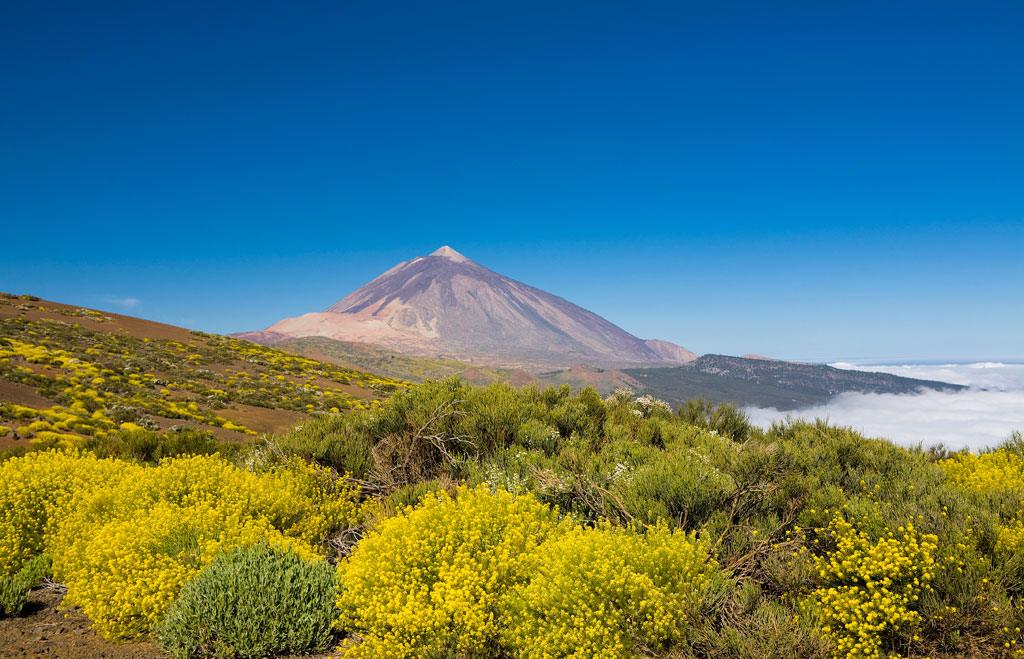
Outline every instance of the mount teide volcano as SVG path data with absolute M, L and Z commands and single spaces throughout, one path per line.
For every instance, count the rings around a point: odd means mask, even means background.
M 274 343 L 289 338 L 316 336 L 381 345 L 397 351 L 422 356 L 443 355 L 480 363 L 511 365 L 568 365 L 583 362 L 594 365 L 619 366 L 630 364 L 677 365 L 692 361 L 697 356 L 669 342 L 641 340 L 597 315 L 559 297 L 495 273 L 446 246 L 429 255 L 399 264 L 323 311 L 285 319 L 260 332 L 240 334 L 235 336 L 263 343 Z

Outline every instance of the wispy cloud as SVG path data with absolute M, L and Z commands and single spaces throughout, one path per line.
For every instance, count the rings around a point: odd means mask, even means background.
M 121 297 L 108 295 L 101 298 L 102 302 L 115 305 L 127 310 L 135 309 L 141 305 L 141 300 L 133 297 Z
M 809 419 L 826 418 L 833 424 L 849 426 L 871 437 L 883 437 L 904 445 L 922 443 L 929 445 L 940 443 L 955 449 L 966 447 L 974 449 L 997 444 L 1006 439 L 1013 430 L 1024 430 L 1024 364 L 980 363 L 960 365 L 918 366 L 840 366 L 865 370 L 882 371 L 909 377 L 947 381 L 972 387 L 966 391 L 954 392 L 927 391 L 917 394 L 873 394 L 851 393 L 841 394 L 825 404 L 788 413 L 772 409 L 749 408 L 745 410 L 756 425 L 766 426 L 790 416 Z

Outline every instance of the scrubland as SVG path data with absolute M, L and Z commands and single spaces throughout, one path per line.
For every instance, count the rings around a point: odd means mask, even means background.
M 314 379 L 356 376 L 243 342 L 202 336 L 202 346 L 93 334 L 49 321 L 5 320 L 0 342 L 2 377 L 33 387 L 54 401 L 59 415 L 18 416 L 25 405 L 3 407 L 22 439 L 0 454 L 0 616 L 18 616 L 32 587 L 65 588 L 64 607 L 78 607 L 109 642 L 145 638 L 179 657 L 252 657 L 312 653 L 358 658 L 735 658 L 1012 657 L 1024 654 L 1024 439 L 1019 434 L 980 454 L 898 446 L 821 422 L 795 421 L 754 429 L 735 408 L 696 401 L 675 410 L 657 399 L 622 391 L 604 398 L 592 389 L 472 386 L 454 378 L 417 385 L 379 381 L 380 401 L 355 404 Z M 306 412 L 290 431 L 223 438 L 215 404 L 250 396 Z M 201 369 L 217 350 L 229 351 L 233 367 L 218 361 L 223 396 L 189 389 L 188 369 Z M 139 420 L 175 413 L 195 423 L 187 428 L 149 427 Z M 283 376 L 254 377 L 235 371 L 242 356 Z M 115 418 L 118 403 L 135 409 L 134 421 Z M 189 395 L 204 403 L 188 418 Z
M 1016 656 L 1022 639 L 1024 444 L 1018 437 L 983 455 L 903 448 L 819 422 L 793 422 L 763 431 L 748 426 L 734 409 L 697 403 L 675 412 L 656 400 L 620 392 L 606 399 L 589 390 L 472 387 L 452 378 L 397 392 L 376 408 L 347 414 L 327 412 L 282 435 L 257 439 L 231 455 L 169 452 L 147 462 L 108 449 L 103 458 L 84 448 L 33 450 L 0 463 L 0 565 L 6 590 L 28 590 L 22 572 L 45 555 L 51 579 L 68 587 L 65 605 L 80 607 L 109 640 L 148 635 L 179 656 L 257 656 L 331 648 L 350 657 L 743 657 Z

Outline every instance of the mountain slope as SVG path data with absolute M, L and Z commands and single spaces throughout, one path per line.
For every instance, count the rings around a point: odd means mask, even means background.
M 691 362 L 697 359 L 698 355 L 682 347 L 666 341 L 650 339 L 645 341 L 645 344 L 666 361 L 682 363 L 683 364 Z
M 69 306 L 32 297 L 0 293 L 0 448 L 31 445 L 73 447 L 86 438 L 100 439 L 122 430 L 147 429 L 170 433 L 181 428 L 205 429 L 226 440 L 242 440 L 256 433 L 281 433 L 316 412 L 369 408 L 392 391 L 409 387 L 408 383 L 291 355 L 268 347 L 137 318 Z
M 679 364 L 692 359 L 692 353 L 664 341 L 652 346 L 597 315 L 562 298 L 495 273 L 446 246 L 431 254 L 397 265 L 321 312 L 285 319 L 260 332 L 235 335 L 268 344 L 302 336 L 321 336 L 341 340 L 375 344 L 410 354 L 422 356 L 447 356 L 479 363 L 521 365 L 527 364 L 568 365 L 583 362 L 594 364 Z
M 480 366 L 447 358 L 411 356 L 373 345 L 335 340 L 324 337 L 303 337 L 294 339 L 287 339 L 273 345 L 277 349 L 316 360 L 372 373 L 382 376 L 419 383 L 429 379 L 442 379 L 456 374 L 465 382 L 485 385 L 494 382 L 506 382 L 514 386 L 523 386 L 537 381 L 536 377 L 522 370 Z

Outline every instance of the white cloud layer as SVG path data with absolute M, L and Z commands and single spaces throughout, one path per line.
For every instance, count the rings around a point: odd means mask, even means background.
M 851 393 L 841 394 L 825 404 L 790 412 L 780 412 L 774 409 L 749 408 L 745 410 L 756 425 L 768 426 L 789 416 L 809 419 L 826 418 L 833 424 L 852 427 L 868 436 L 887 438 L 904 445 L 941 443 L 952 449 L 967 447 L 974 449 L 997 444 L 1006 439 L 1014 429 L 1024 431 L 1024 364 L 979 363 L 981 364 L 925 366 L 859 366 L 833 364 L 833 366 L 886 372 L 907 377 L 938 380 L 971 386 L 968 390 L 957 392 L 924 391 L 918 394 L 871 394 Z
M 980 388 L 1008 391 L 1015 390 L 1024 390 L 1024 364 L 1008 364 L 997 362 L 984 362 L 968 364 L 926 365 L 857 365 L 841 362 L 829 364 L 836 368 L 867 371 L 883 372 L 904 377 L 940 381 Z

